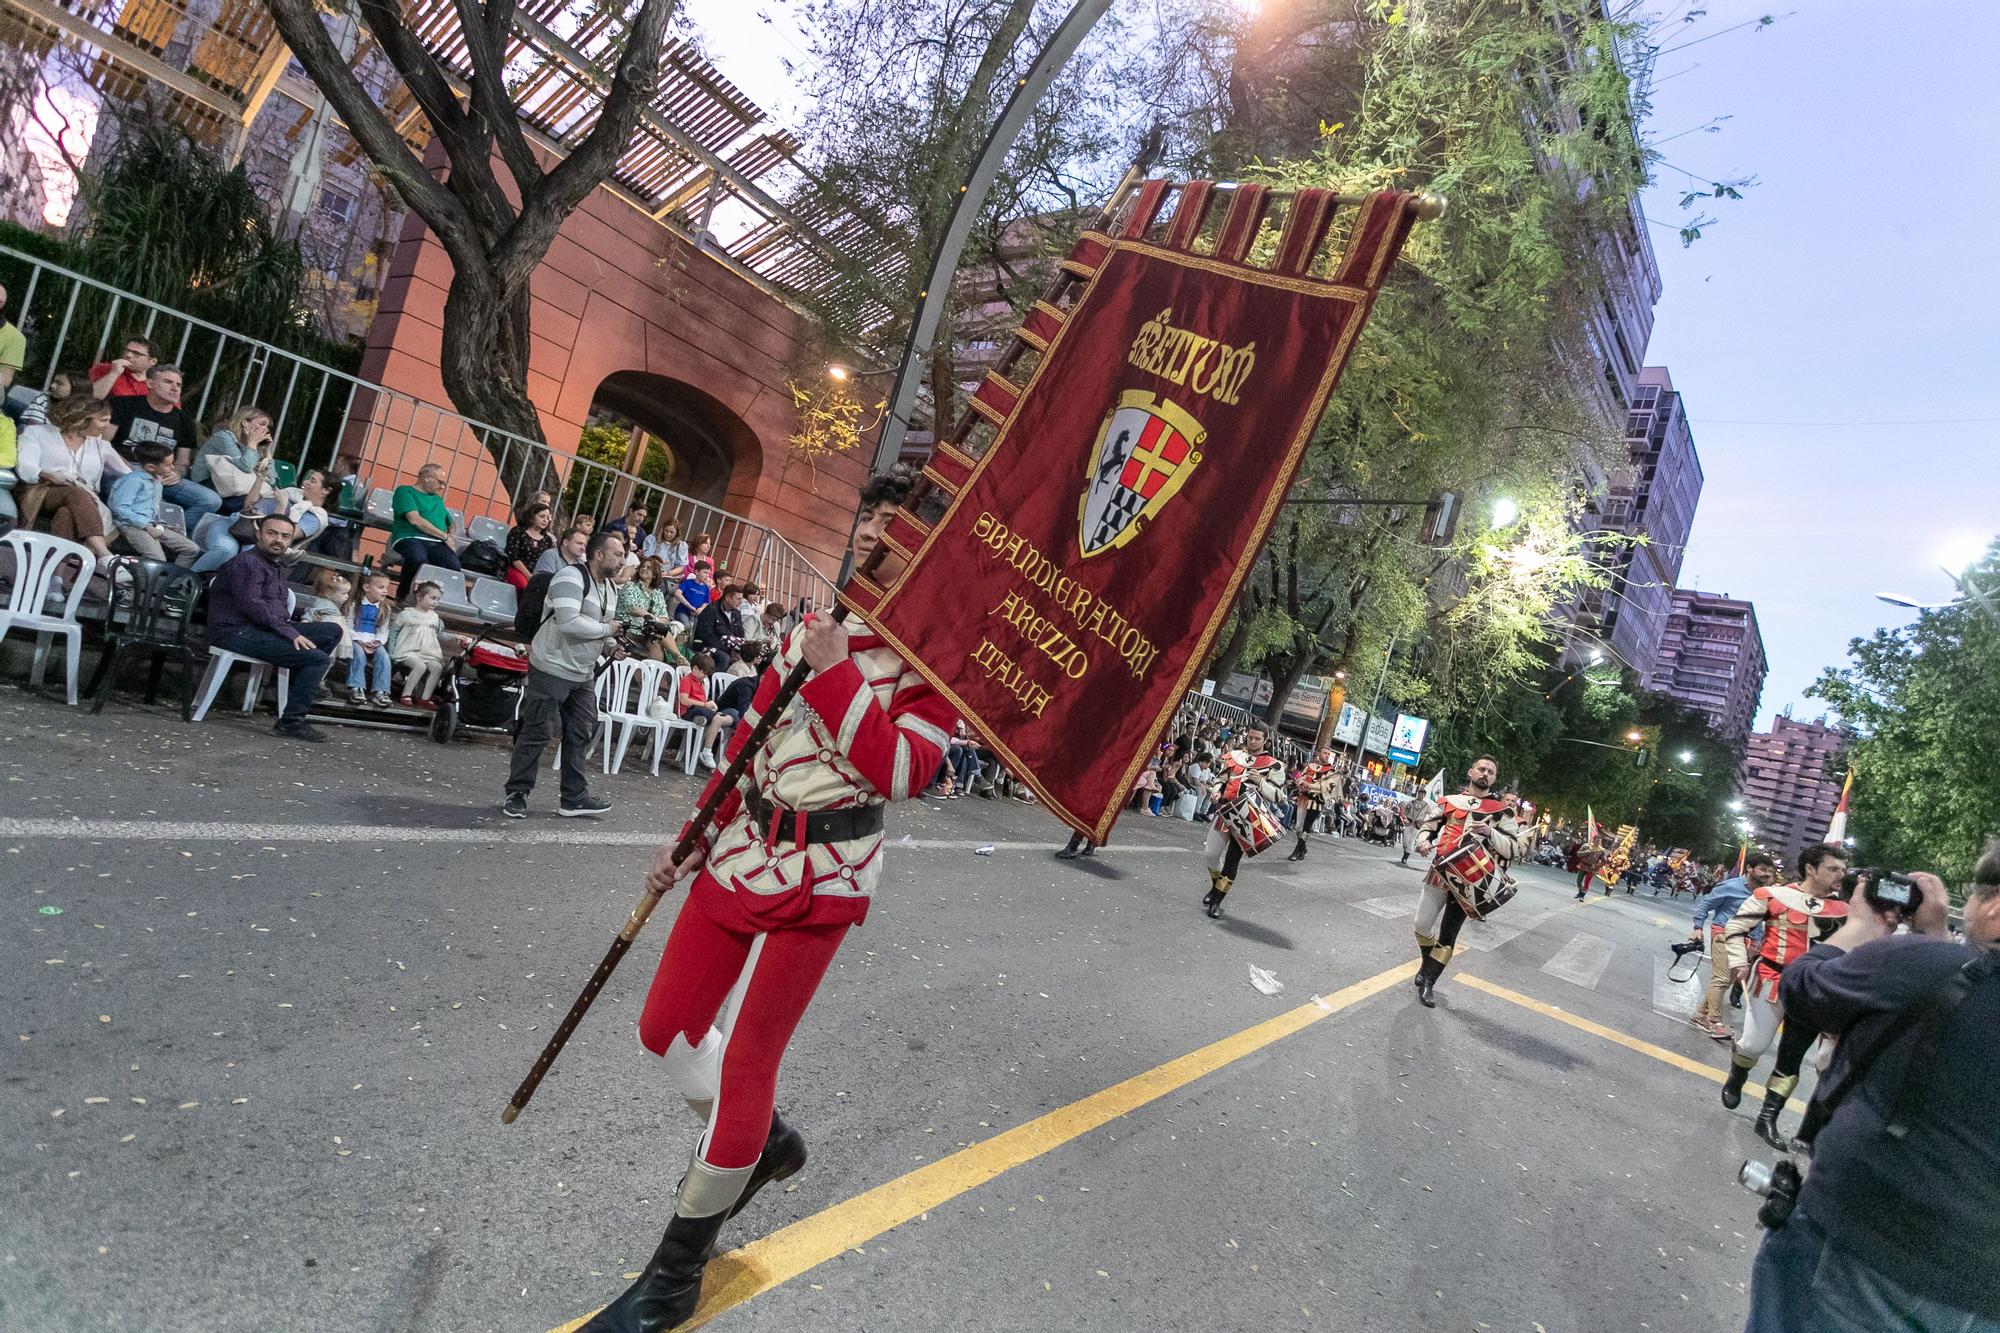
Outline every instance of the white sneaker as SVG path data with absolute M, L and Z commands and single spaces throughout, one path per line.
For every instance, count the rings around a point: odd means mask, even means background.
M 705 769 L 714 769 L 718 766 L 716 760 L 709 750 L 703 750 L 699 756 L 698 761 L 699 766 Z

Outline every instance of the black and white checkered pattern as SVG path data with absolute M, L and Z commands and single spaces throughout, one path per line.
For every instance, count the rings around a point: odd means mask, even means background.
M 1121 486 L 1107 501 L 1101 513 L 1097 530 L 1093 538 L 1093 549 L 1101 549 L 1121 534 L 1143 507 L 1145 501 L 1137 492 Z

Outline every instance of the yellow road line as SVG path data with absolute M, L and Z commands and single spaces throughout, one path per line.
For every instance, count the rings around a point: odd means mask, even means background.
M 1725 1079 L 1724 1071 L 1695 1060 L 1678 1052 L 1646 1042 L 1563 1009 L 1466 973 L 1458 973 L 1453 975 L 1458 982 L 1683 1070 L 1722 1084 Z M 1761 1099 L 1766 1089 L 1758 1083 L 1746 1083 L 1746 1095 Z M 1805 1104 L 1794 1098 L 1787 1101 L 1787 1108 L 1803 1114 Z
M 1415 961 L 1399 965 L 1230 1036 L 938 1160 L 715 1258 L 708 1264 L 702 1307 L 682 1328 L 693 1329 L 724 1312 L 1056 1148 L 1380 992 L 1414 974 Z M 575 1333 L 592 1315 L 585 1315 L 550 1332 Z

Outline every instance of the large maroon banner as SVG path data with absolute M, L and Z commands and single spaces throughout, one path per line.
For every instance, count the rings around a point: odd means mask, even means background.
M 1205 181 L 1187 184 L 1161 241 L 1146 241 L 1169 187 L 1149 181 L 1119 235 L 1086 234 L 1065 266 L 1082 284 L 1068 309 L 1038 303 L 1016 336 L 1039 356 L 1024 385 L 989 375 L 972 404 L 998 431 L 984 448 L 941 443 L 928 467 L 934 522 L 906 510 L 890 525 L 888 560 L 846 584 L 841 596 L 926 676 L 1062 820 L 1102 843 L 1201 662 L 1272 524 L 1341 370 L 1411 224 L 1410 196 L 1384 191 L 1361 204 L 1332 278 L 1310 276 L 1336 211 L 1332 195 L 1316 190 L 1295 195 L 1268 268 L 1245 262 L 1268 203 L 1258 186 L 1235 190 L 1211 253 L 1193 253 L 1215 193 Z

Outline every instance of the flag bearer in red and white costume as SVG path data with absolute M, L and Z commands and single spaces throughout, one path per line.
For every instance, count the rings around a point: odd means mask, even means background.
M 1846 917 L 1850 906 L 1835 896 L 1846 874 L 1845 850 L 1832 844 L 1816 844 L 1799 853 L 1799 882 L 1755 888 L 1727 923 L 1723 937 L 1733 977 L 1743 986 L 1745 1029 L 1735 1044 L 1731 1067 L 1720 1094 L 1725 1108 L 1737 1107 L 1748 1074 L 1776 1038 L 1785 1015 L 1779 1000 L 1779 978 L 1784 967 L 1805 954 L 1816 939 L 1818 924 Z M 1760 1137 L 1782 1150 L 1787 1146 L 1777 1128 L 1777 1117 L 1798 1081 L 1803 1059 L 1817 1033 L 1786 1023 L 1755 1126 Z M 1748 936 L 1763 926 L 1762 945 L 1754 958 L 1750 955 Z
M 731 757 L 778 694 L 785 675 L 802 657 L 813 672 L 719 811 L 711 838 L 678 866 L 671 864 L 673 841 L 662 848 L 648 880 L 667 886 L 694 874 L 639 1020 L 641 1044 L 663 1059 L 667 1077 L 705 1125 L 690 1158 L 667 1234 L 636 1283 L 585 1326 L 586 1333 L 659 1333 L 687 1320 L 698 1302 L 704 1264 L 721 1228 L 764 1184 L 793 1175 L 807 1160 L 803 1139 L 773 1109 L 779 1060 L 847 930 L 863 921 L 883 867 L 883 806 L 917 795 L 937 772 L 955 719 L 952 707 L 880 639 L 818 613 L 795 631 L 764 675 L 749 712 L 732 734 Z M 855 546 L 857 565 L 867 560 L 911 482 L 901 471 L 875 477 L 863 491 Z
M 1435 1007 L 1432 991 L 1455 949 L 1455 942 L 1468 914 L 1441 864 L 1469 843 L 1483 844 L 1486 879 L 1503 880 L 1507 864 L 1532 850 L 1534 832 L 1519 825 L 1513 800 L 1491 794 L 1498 777 L 1497 760 L 1482 754 L 1471 766 L 1462 792 L 1441 797 L 1423 825 L 1415 848 L 1419 857 L 1436 853 L 1420 896 L 1414 927 L 1421 965 L 1414 979 L 1420 1002 L 1426 1007 Z M 1458 873 L 1461 885 L 1467 875 Z
M 1240 802 L 1253 796 L 1269 807 L 1276 802 L 1286 777 L 1283 763 L 1266 752 L 1266 734 L 1262 727 L 1252 724 L 1242 732 L 1240 748 L 1225 751 L 1216 763 L 1219 783 L 1216 803 L 1218 811 L 1204 847 L 1204 857 L 1212 884 L 1202 903 L 1211 919 L 1221 916 L 1221 905 L 1238 872 L 1245 849 L 1227 825 L 1232 809 Z

